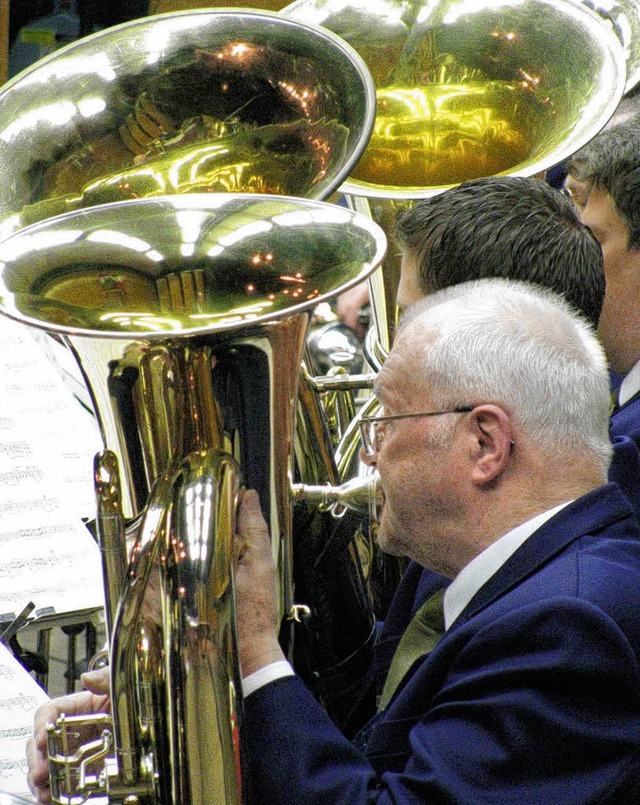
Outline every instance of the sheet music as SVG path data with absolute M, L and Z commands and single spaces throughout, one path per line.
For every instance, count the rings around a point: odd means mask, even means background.
M 92 478 L 93 456 L 103 447 L 95 420 L 76 398 L 43 348 L 42 339 L 49 337 L 0 316 L 0 618 L 11 622 L 31 601 L 36 605 L 32 616 L 55 613 L 60 614 L 100 608 L 104 602 L 99 548 L 81 519 L 94 517 L 95 503 Z M 31 731 L 35 711 L 48 697 L 7 648 L 0 642 L 0 791 L 27 795 L 25 743 Z
M 0 791 L 21 795 L 33 802 L 26 781 L 27 767 L 25 753 L 25 745 L 33 730 L 33 720 L 36 709 L 48 700 L 48 696 L 18 662 L 4 645 L 0 642 Z
M 73 395 L 38 341 L 47 336 L 0 316 L 0 618 L 8 619 L 12 613 L 17 615 L 30 600 L 35 604 L 35 613 L 46 609 L 61 613 L 100 607 L 103 602 L 101 567 L 98 546 L 80 519 L 94 517 L 95 502 L 92 478 L 93 456 L 103 447 L 95 420 Z

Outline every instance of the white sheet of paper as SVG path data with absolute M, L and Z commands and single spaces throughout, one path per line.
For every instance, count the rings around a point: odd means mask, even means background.
M 36 709 L 49 699 L 47 695 L 4 645 L 0 642 L 0 791 L 17 794 L 31 799 L 26 781 L 27 768 L 25 750 L 26 741 L 33 731 L 33 718 Z
M 37 610 L 53 607 L 57 613 L 100 607 L 103 602 L 101 565 L 98 546 L 82 522 L 82 517 L 94 517 L 95 505 L 92 477 L 93 456 L 103 447 L 95 420 L 79 403 L 63 380 L 60 372 L 45 353 L 31 329 L 0 316 L 0 616 L 20 612 L 32 600 Z
M 43 347 L 43 336 L 0 315 L 0 615 L 18 615 L 30 601 L 35 604 L 34 615 L 43 610 L 60 614 L 101 607 L 104 599 L 99 548 L 81 519 L 94 516 L 95 504 L 92 478 L 93 456 L 103 447 L 95 420 L 78 401 Z M 32 731 L 34 712 L 48 697 L 4 645 L 0 643 L 0 791 L 26 795 L 25 742 Z

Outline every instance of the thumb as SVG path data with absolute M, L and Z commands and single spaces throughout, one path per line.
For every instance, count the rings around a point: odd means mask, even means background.
M 263 517 L 257 492 L 254 490 L 245 490 L 241 498 L 238 515 L 238 532 L 246 539 L 253 539 L 268 536 L 268 528 L 266 522 Z
M 81 675 L 81 681 L 84 688 L 95 694 L 109 694 L 110 690 L 110 678 L 109 667 L 106 666 L 102 668 L 86 672 Z

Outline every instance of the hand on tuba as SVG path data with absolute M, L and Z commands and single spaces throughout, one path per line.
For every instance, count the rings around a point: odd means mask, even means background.
M 54 723 L 63 715 L 77 715 L 104 712 L 110 710 L 109 681 L 109 668 L 105 667 L 100 669 L 82 674 L 82 681 L 85 691 L 53 699 L 38 709 L 35 714 L 33 736 L 27 741 L 26 752 L 28 767 L 27 779 L 30 790 L 38 803 L 51 803 L 49 780 L 49 766 L 47 750 L 47 725 Z
M 269 664 L 286 659 L 278 641 L 279 619 L 277 601 L 277 576 L 272 554 L 268 527 L 262 515 L 258 495 L 254 490 L 246 490 L 241 499 L 238 512 L 238 538 L 239 548 L 236 561 L 235 580 L 238 647 L 239 662 L 242 675 L 247 676 Z

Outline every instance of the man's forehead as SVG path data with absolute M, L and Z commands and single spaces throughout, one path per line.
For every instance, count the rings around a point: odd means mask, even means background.
M 423 379 L 423 372 L 421 367 L 425 355 L 425 351 L 428 347 L 420 332 L 420 341 L 417 340 L 417 331 L 411 322 L 407 327 L 403 329 L 395 341 L 390 353 L 374 382 L 374 392 L 379 399 L 387 399 L 393 396 L 402 395 L 408 387 L 422 384 Z

